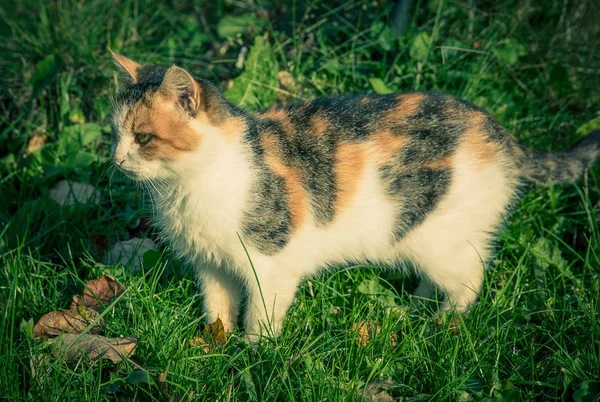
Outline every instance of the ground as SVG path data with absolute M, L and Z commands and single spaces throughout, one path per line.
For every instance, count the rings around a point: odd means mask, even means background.
M 174 399 L 213 400 L 554 400 L 594 401 L 600 391 L 600 211 L 600 167 L 592 169 L 576 187 L 526 188 L 498 236 L 496 258 L 492 261 L 479 302 L 466 317 L 442 317 L 426 309 L 414 309 L 409 302 L 415 279 L 390 272 L 378 279 L 371 266 L 343 267 L 335 273 L 314 278 L 303 285 L 285 323 L 282 336 L 249 348 L 237 332 L 229 335 L 225 346 L 208 351 L 189 342 L 202 334 L 201 300 L 191 274 L 162 246 L 145 253 L 136 271 L 105 258 L 109 249 L 133 238 L 157 237 L 147 223 L 150 208 L 141 190 L 124 178 L 108 173 L 110 136 L 107 117 L 117 77 L 107 47 L 143 63 L 177 64 L 219 84 L 230 100 L 255 110 L 297 98 L 308 99 L 324 94 L 435 90 L 455 94 L 486 108 L 525 145 L 548 151 L 564 149 L 600 123 L 600 46 L 599 7 L 596 1 L 415 1 L 408 31 L 398 38 L 388 24 L 392 3 L 375 0 L 334 1 L 200 2 L 194 7 L 180 0 L 167 3 L 142 0 L 42 3 L 26 0 L 0 6 L 0 228 L 0 395 L 10 400 L 55 400 Z M 90 360 L 85 354 L 71 361 L 49 356 L 50 342 L 33 338 L 32 326 L 44 313 L 68 308 L 72 295 L 81 294 L 85 282 L 109 273 L 125 285 L 127 290 L 104 311 L 103 336 L 135 335 L 140 339 L 131 361 Z M 55 199 L 62 180 L 92 185 L 74 198 L 91 200 L 61 206 Z

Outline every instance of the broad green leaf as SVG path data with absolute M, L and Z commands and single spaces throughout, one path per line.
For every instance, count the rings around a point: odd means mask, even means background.
M 396 46 L 398 37 L 397 36 L 392 29 L 389 24 L 378 22 L 376 27 L 374 27 L 374 32 L 376 32 L 376 38 L 377 42 L 381 48 L 385 51 L 389 51 L 393 50 Z
M 51 54 L 47 56 L 36 65 L 36 68 L 29 81 L 29 84 L 32 88 L 32 98 L 36 98 L 39 93 L 47 86 L 51 83 L 55 76 L 59 73 L 62 68 L 62 59 L 61 55 Z
M 278 76 L 279 68 L 277 60 L 272 50 L 270 45 L 265 38 L 260 36 L 255 38 L 255 42 L 249 53 L 245 66 L 244 72 L 234 79 L 232 87 L 228 89 L 225 93 L 226 98 L 232 102 L 248 108 L 255 110 L 269 106 L 277 99 L 277 93 L 275 89 L 279 89 L 279 83 Z
M 576 132 L 577 135 L 581 135 L 583 136 L 588 134 L 592 131 L 598 129 L 600 129 L 600 116 L 597 117 L 585 123 L 578 128 Z
M 597 402 L 600 398 L 600 382 L 596 381 L 585 381 L 578 390 L 574 392 L 572 397 L 575 402 Z
M 20 331 L 28 337 L 32 339 L 34 338 L 34 323 L 33 318 L 30 318 L 28 322 L 24 319 L 22 320 L 20 325 L 19 327 Z
M 469 46 L 464 42 L 453 38 L 446 39 L 443 44 L 442 53 L 445 61 L 447 62 L 455 57 L 460 56 L 463 51 L 456 49 L 464 49 L 468 50 Z
M 562 253 L 556 243 L 546 238 L 540 238 L 533 247 L 532 250 L 535 260 L 535 265 L 544 270 L 552 266 L 562 269 L 566 268 L 568 262 L 562 257 Z
M 59 136 L 59 140 L 68 141 L 76 141 L 79 145 L 84 146 L 89 145 L 96 140 L 102 135 L 102 126 L 95 123 L 84 123 L 70 126 L 65 128 Z
M 396 299 L 394 293 L 382 286 L 377 278 L 369 278 L 371 279 L 366 279 L 361 282 L 358 287 L 358 291 L 363 294 L 370 296 L 384 307 L 392 307 L 397 306 Z
M 500 42 L 493 50 L 494 53 L 500 60 L 509 65 L 513 65 L 516 64 L 520 57 L 525 56 L 527 53 L 525 46 L 513 39 L 507 39 Z
M 379 78 L 376 78 L 372 77 L 374 78 L 369 78 L 369 81 L 374 91 L 379 94 L 388 94 L 393 92 L 392 90 L 387 87 L 383 81 Z
M 413 40 L 409 52 L 411 59 L 418 61 L 424 61 L 427 57 L 431 47 L 432 43 L 429 33 L 422 31 Z
M 248 13 L 240 15 L 232 15 L 224 16 L 219 22 L 217 26 L 217 33 L 222 38 L 230 38 L 246 32 L 249 27 L 261 27 L 264 23 L 256 17 L 255 13 Z
M 134 370 L 129 373 L 126 379 L 126 382 L 133 385 L 141 384 L 142 383 L 151 384 L 155 383 L 153 378 L 147 371 L 141 370 L 137 369 L 139 370 Z

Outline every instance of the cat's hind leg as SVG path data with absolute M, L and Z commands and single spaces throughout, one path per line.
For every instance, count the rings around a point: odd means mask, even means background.
M 476 300 L 481 290 L 484 278 L 485 264 L 489 254 L 489 234 L 479 234 L 471 241 L 467 239 L 450 241 L 434 244 L 429 243 L 429 246 L 412 247 L 410 251 L 411 257 L 420 271 L 425 276 L 415 293 L 414 299 L 419 300 L 430 297 L 433 292 L 432 285 L 437 287 L 446 295 L 440 308 L 441 312 L 453 308 L 460 313 L 467 311 Z

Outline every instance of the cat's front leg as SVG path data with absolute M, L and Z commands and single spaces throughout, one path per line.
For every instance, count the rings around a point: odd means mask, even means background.
M 241 282 L 224 271 L 214 268 L 206 268 L 198 272 L 203 299 L 203 310 L 207 315 L 206 322 L 213 323 L 220 318 L 224 326 L 225 331 L 230 332 L 235 328 L 243 293 L 243 288 Z
M 302 278 L 296 275 L 282 275 L 281 271 L 276 274 L 269 275 L 265 273 L 261 276 L 257 271 L 258 281 L 255 278 L 247 283 L 247 305 L 245 315 L 245 337 L 250 342 L 254 342 L 264 335 L 277 337 L 281 331 L 284 318 L 293 300 Z

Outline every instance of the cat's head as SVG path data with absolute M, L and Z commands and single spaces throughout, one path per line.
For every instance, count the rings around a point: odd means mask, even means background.
M 148 180 L 166 178 L 181 174 L 191 162 L 192 156 L 197 154 L 211 133 L 228 115 L 227 105 L 216 88 L 205 81 L 199 80 L 182 68 L 174 66 L 167 69 L 154 65 L 143 66 L 121 55 L 113 54 L 113 60 L 121 72 L 120 87 L 114 103 L 111 120 L 113 131 L 112 153 L 114 164 L 128 176 L 136 180 Z

